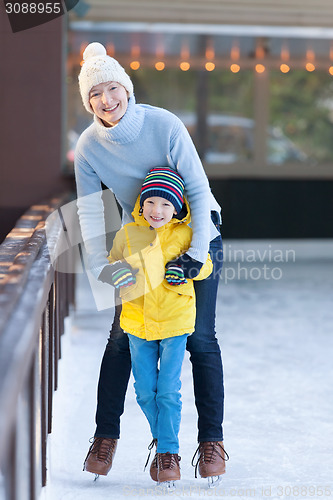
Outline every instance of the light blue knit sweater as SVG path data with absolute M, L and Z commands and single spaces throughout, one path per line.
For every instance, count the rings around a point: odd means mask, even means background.
M 125 114 L 117 125 L 109 128 L 104 126 L 95 115 L 94 122 L 80 135 L 75 152 L 75 171 L 78 199 L 78 211 L 81 230 L 88 256 L 88 264 L 93 275 L 97 278 L 104 266 L 108 264 L 106 247 L 103 203 L 101 199 L 101 181 L 114 193 L 123 210 L 123 224 L 132 221 L 131 213 L 145 177 L 150 168 L 160 166 L 168 166 L 178 171 L 185 181 L 185 194 L 191 207 L 193 236 L 191 246 L 188 253 L 191 257 L 201 262 L 206 262 L 209 243 L 218 233 L 210 218 L 210 210 L 220 213 L 221 209 L 211 192 L 207 178 L 188 131 L 178 117 L 164 109 L 136 103 L 132 95 Z

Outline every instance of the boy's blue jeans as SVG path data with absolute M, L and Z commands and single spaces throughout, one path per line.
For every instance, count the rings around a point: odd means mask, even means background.
M 207 279 L 194 282 L 196 294 L 196 317 L 195 332 L 187 338 L 187 349 L 190 353 L 190 358 L 192 366 L 195 402 L 198 414 L 198 441 L 223 441 L 222 427 L 224 402 L 223 369 L 220 348 L 216 339 L 215 324 L 216 301 L 219 280 L 223 262 L 222 238 L 219 236 L 210 243 L 210 253 L 213 264 L 213 272 Z M 102 362 L 98 387 L 98 400 L 96 416 L 96 437 L 120 438 L 120 417 L 124 410 L 124 401 L 131 369 L 131 361 L 127 336 L 120 327 L 119 322 L 121 306 L 116 306 L 115 316 L 114 320 Z M 217 216 L 213 211 L 212 218 L 218 229 Z
M 134 380 L 134 384 L 137 400 L 149 423 L 153 439 L 157 439 L 157 453 L 179 453 L 179 442 L 178 437 L 180 425 L 182 404 L 180 391 L 181 385 L 180 375 L 186 346 L 187 335 L 183 335 L 154 341 L 148 341 L 128 334 Z

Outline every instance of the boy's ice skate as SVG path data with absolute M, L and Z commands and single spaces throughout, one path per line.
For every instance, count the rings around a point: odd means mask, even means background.
M 222 481 L 222 476 L 226 471 L 225 462 L 230 459 L 223 447 L 223 442 L 212 442 L 201 442 L 198 447 L 192 459 L 192 464 L 195 468 L 195 477 L 197 477 L 197 472 L 199 469 L 199 475 L 203 478 L 208 478 L 208 488 L 214 488 Z M 198 457 L 196 463 L 194 463 L 196 456 Z
M 84 462 L 83 470 L 95 474 L 95 480 L 101 475 L 106 476 L 110 470 L 112 466 L 113 459 L 116 451 L 117 443 L 117 439 L 103 438 L 98 437 L 94 438 Z
M 157 453 L 157 479 L 159 486 L 164 487 L 170 492 L 175 489 L 175 481 L 180 480 L 181 477 L 180 472 L 180 465 L 179 467 L 180 456 L 177 454 L 173 454 L 166 452 L 168 453 Z

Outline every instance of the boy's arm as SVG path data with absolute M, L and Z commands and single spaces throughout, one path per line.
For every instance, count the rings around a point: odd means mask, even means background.
M 133 285 L 136 281 L 135 275 L 136 273 L 123 257 L 125 243 L 124 232 L 122 228 L 116 235 L 114 239 L 112 248 L 108 257 L 110 264 L 104 267 L 98 278 L 101 281 L 112 285 L 117 289 Z
M 112 263 L 118 260 L 122 260 L 124 255 L 124 250 L 126 241 L 125 239 L 124 228 L 121 228 L 116 234 L 113 241 L 112 247 L 109 254 L 107 258 L 108 258 L 109 263 Z

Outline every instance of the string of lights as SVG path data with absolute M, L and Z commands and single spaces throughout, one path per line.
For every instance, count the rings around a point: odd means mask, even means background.
M 279 69 L 284 75 L 295 69 L 302 69 L 312 73 L 317 70 L 326 71 L 333 76 L 333 41 L 326 59 L 321 56 L 317 58 L 314 49 L 310 46 L 307 47 L 303 58 L 301 57 L 291 57 L 289 48 L 287 43 L 283 43 L 279 57 L 275 57 L 266 54 L 265 49 L 260 42 L 257 44 L 254 57 L 242 56 L 240 47 L 237 41 L 232 45 L 229 57 L 216 55 L 216 53 L 212 39 L 208 39 L 204 56 L 200 56 L 195 54 L 191 54 L 189 46 L 186 41 L 182 44 L 179 56 L 167 54 L 166 56 L 162 41 L 156 45 L 155 55 L 148 54 L 144 54 L 138 43 L 132 45 L 128 54 L 117 50 L 117 55 L 113 42 L 107 43 L 107 52 L 110 56 L 118 58 L 122 63 L 127 64 L 133 71 L 137 71 L 142 68 L 153 67 L 158 71 L 163 71 L 169 68 L 174 68 L 178 67 L 181 71 L 185 72 L 191 69 L 204 69 L 209 72 L 219 69 L 228 69 L 233 73 L 238 73 L 243 70 L 253 69 L 256 73 L 261 74 L 270 69 Z M 89 42 L 83 42 L 80 50 L 81 58 L 81 65 L 83 64 L 82 57 L 83 51 Z

